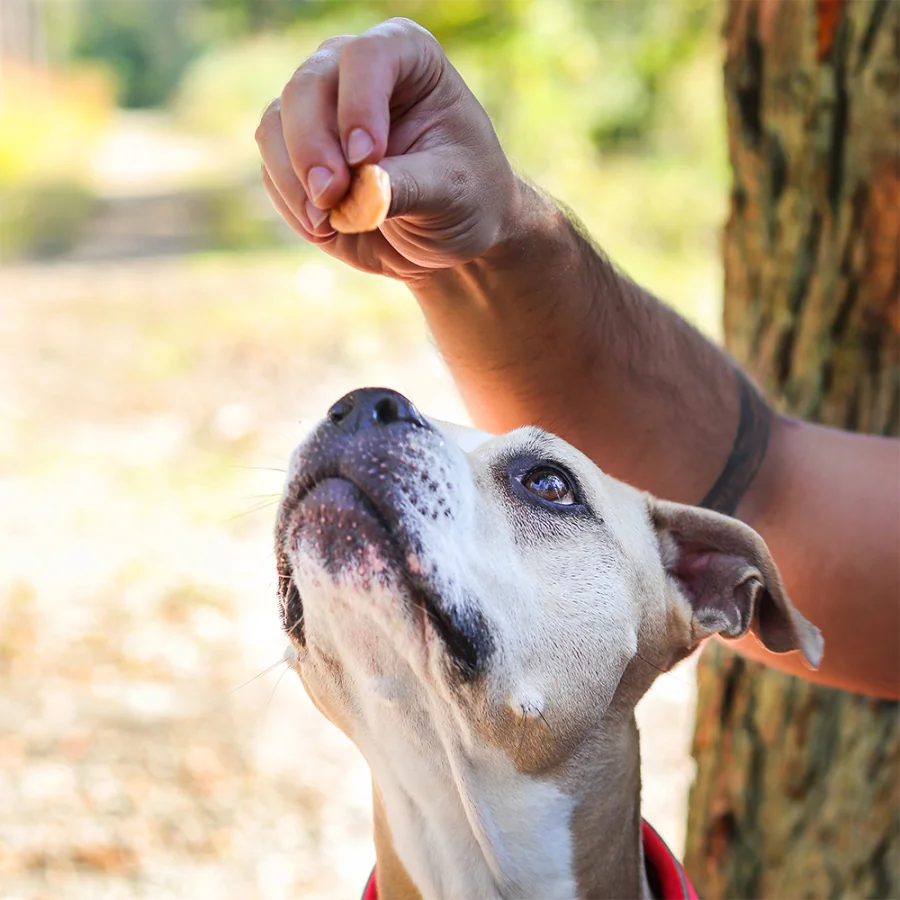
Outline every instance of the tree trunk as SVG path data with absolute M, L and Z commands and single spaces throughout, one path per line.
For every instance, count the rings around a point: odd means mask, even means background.
M 900 416 L 900 157 L 900 4 L 894 0 L 736 0 L 727 5 L 725 74 L 730 152 L 734 175 L 730 215 L 724 239 L 726 340 L 729 348 L 781 410 L 840 428 L 896 435 Z M 900 823 L 898 819 L 900 731 L 897 705 L 820 687 L 766 669 L 715 646 L 701 660 L 694 753 L 699 769 L 690 802 L 686 866 L 704 898 L 900 897 Z

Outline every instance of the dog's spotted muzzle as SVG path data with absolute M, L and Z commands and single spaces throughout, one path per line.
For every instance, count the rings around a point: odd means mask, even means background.
M 289 637 L 301 647 L 305 642 L 303 604 L 293 573 L 307 556 L 314 556 L 319 568 L 336 581 L 351 580 L 356 588 L 387 587 L 399 579 L 410 598 L 406 615 L 425 615 L 443 643 L 450 660 L 461 673 L 472 677 L 483 669 L 491 644 L 485 622 L 476 609 L 444 602 L 438 576 L 422 547 L 422 531 L 444 519 L 453 520 L 457 513 L 456 497 L 449 473 L 445 441 L 403 395 L 389 389 L 367 388 L 351 392 L 336 402 L 297 453 L 278 516 L 276 532 L 276 554 L 283 625 Z

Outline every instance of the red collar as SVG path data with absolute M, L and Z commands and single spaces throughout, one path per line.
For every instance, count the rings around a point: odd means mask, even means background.
M 698 900 L 697 895 L 680 864 L 659 835 L 646 821 L 642 819 L 642 836 L 645 862 L 651 887 L 658 900 Z M 379 900 L 374 868 L 365 887 L 362 900 Z
M 699 900 L 696 893 L 681 865 L 660 836 L 647 821 L 642 819 L 642 835 L 645 864 L 651 888 L 658 900 Z

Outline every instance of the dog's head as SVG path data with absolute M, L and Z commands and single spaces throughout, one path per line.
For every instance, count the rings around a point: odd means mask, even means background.
M 339 400 L 293 456 L 278 520 L 276 546 L 283 620 L 295 654 L 293 662 L 315 704 L 369 755 L 381 722 L 404 731 L 404 740 L 428 747 L 432 738 L 474 747 L 485 742 L 505 752 L 523 770 L 537 772 L 558 764 L 608 716 L 631 709 L 652 681 L 715 632 L 733 639 L 751 631 L 773 652 L 799 650 L 814 667 L 823 647 L 818 631 L 791 606 L 764 543 L 748 526 L 715 513 L 657 500 L 605 475 L 588 458 L 559 438 L 529 427 L 499 437 L 426 420 L 403 396 L 385 389 L 362 389 Z

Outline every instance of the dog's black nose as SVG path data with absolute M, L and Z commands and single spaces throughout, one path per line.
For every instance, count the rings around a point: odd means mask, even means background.
M 407 423 L 418 427 L 429 428 L 428 424 L 411 402 L 398 392 L 385 388 L 362 388 L 349 393 L 333 404 L 327 414 L 329 421 L 347 433 L 354 433 L 369 428 L 381 428 L 396 423 Z

